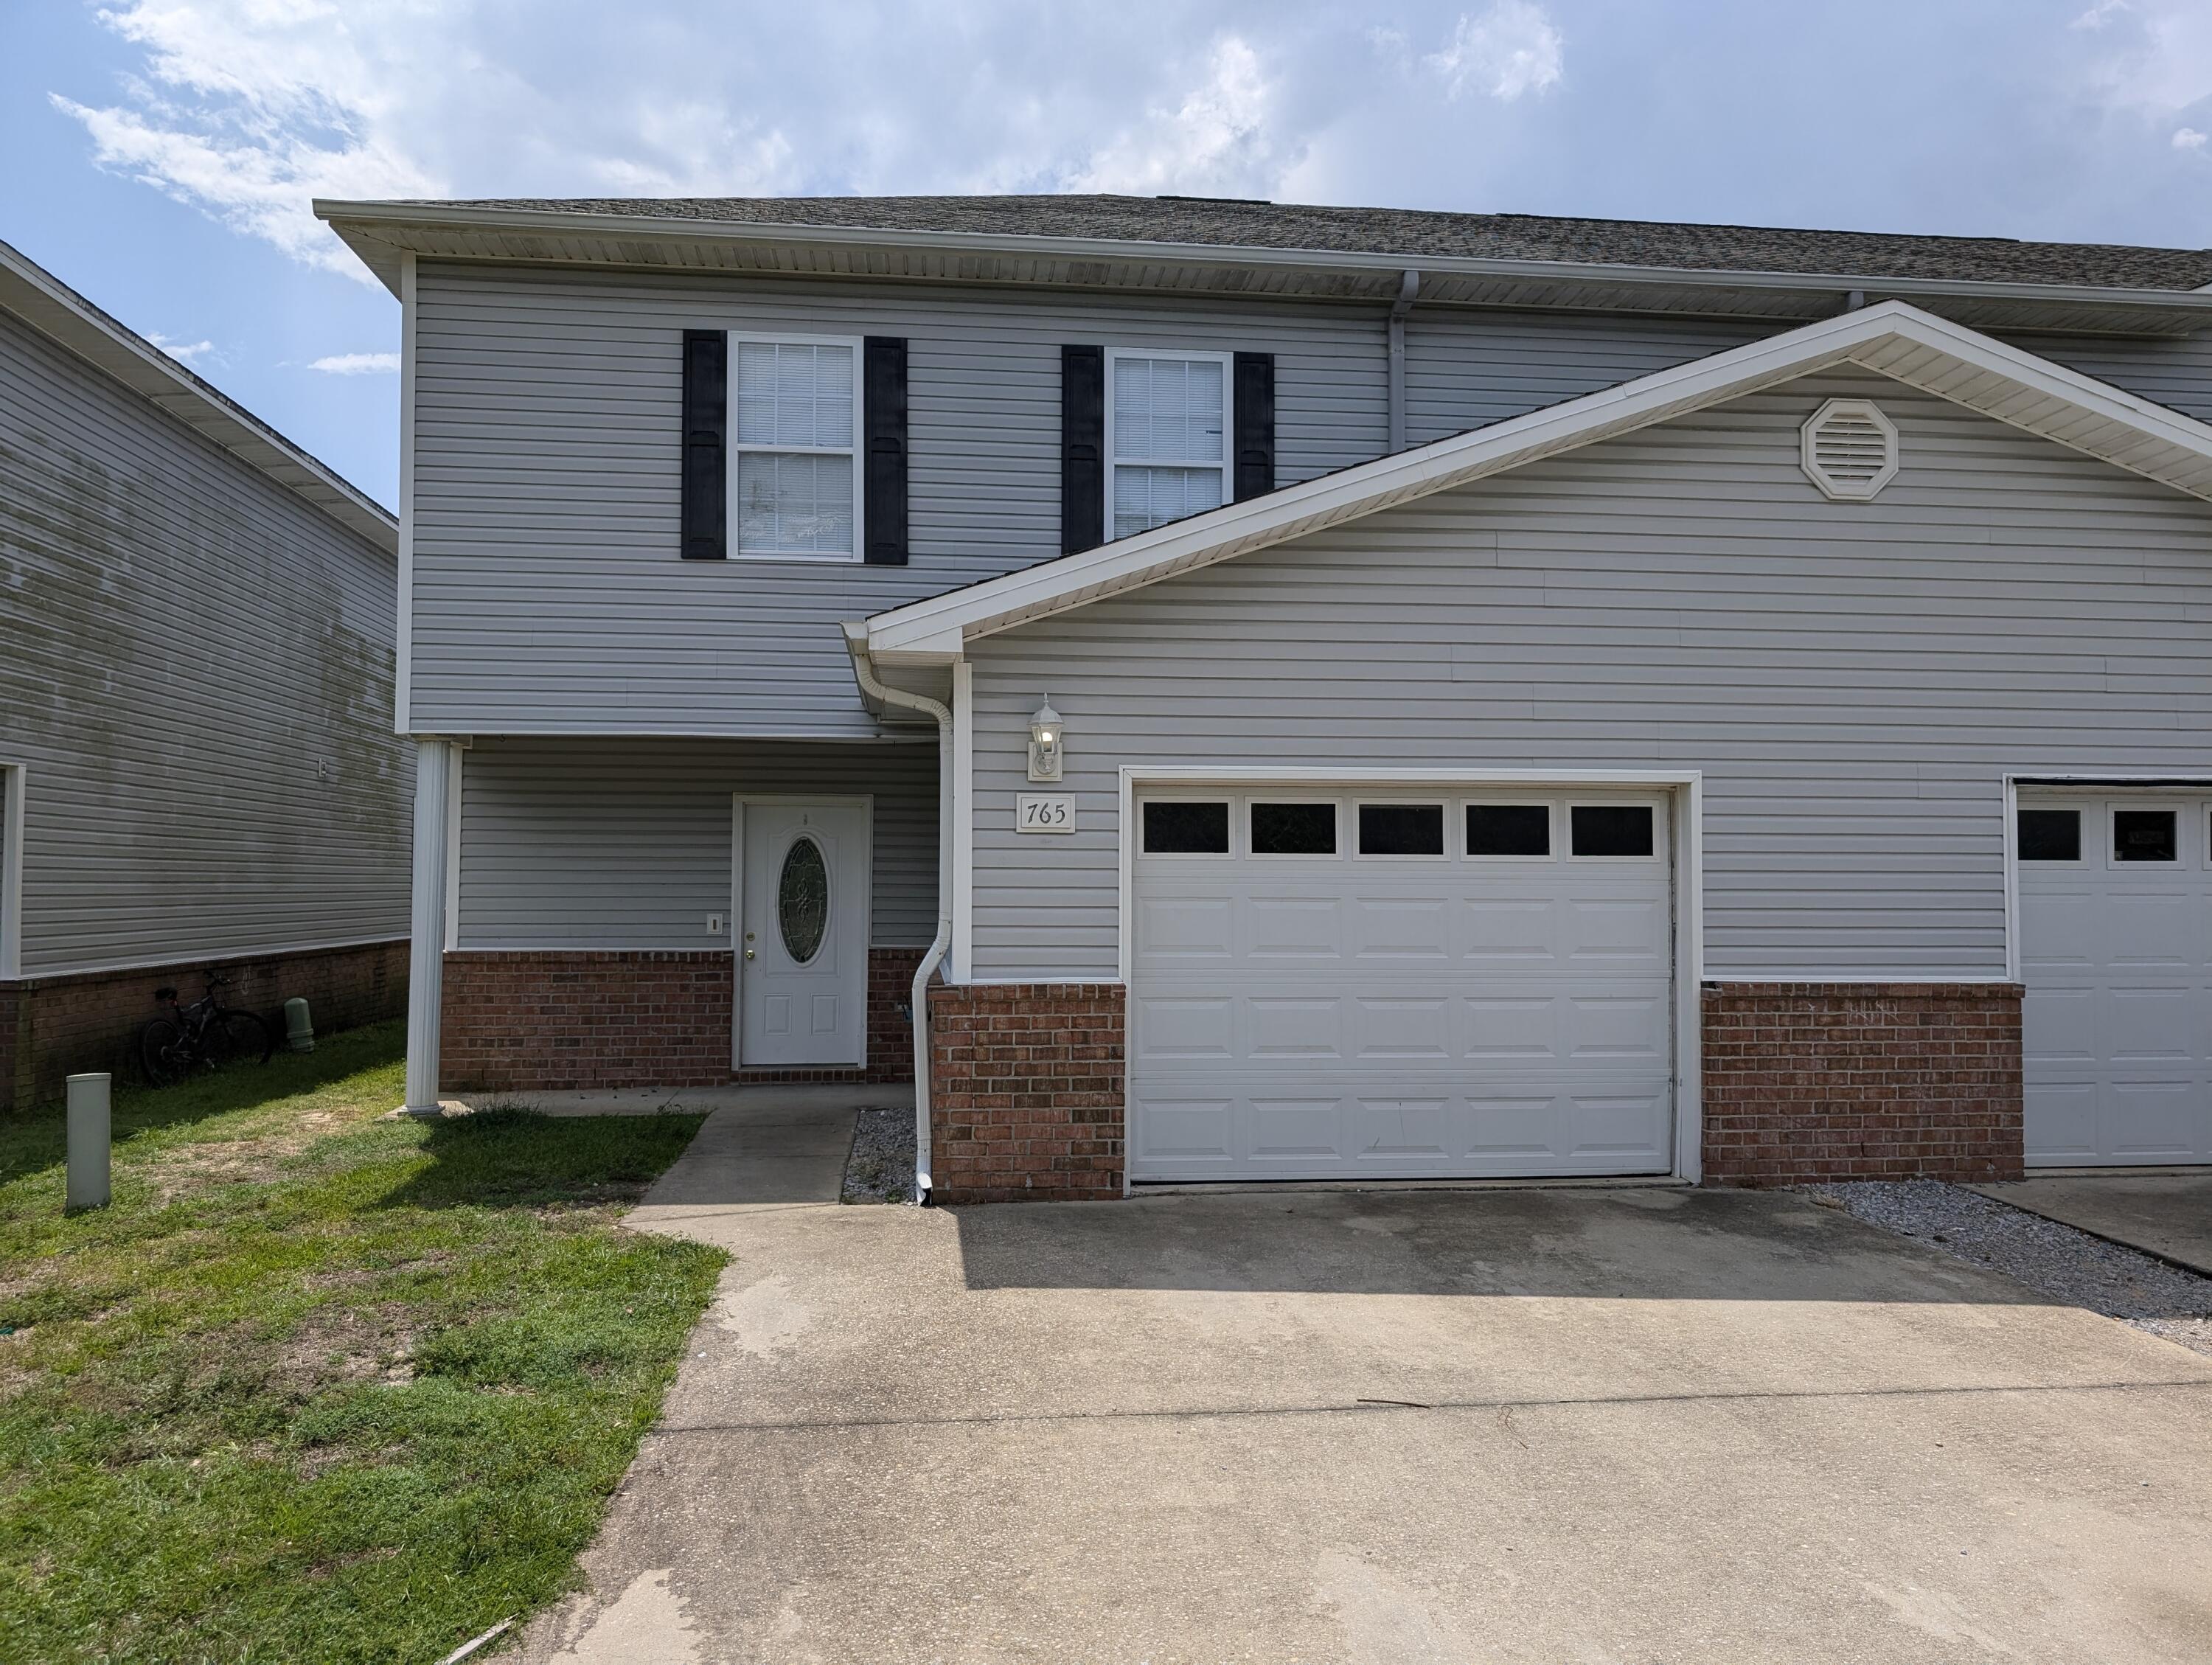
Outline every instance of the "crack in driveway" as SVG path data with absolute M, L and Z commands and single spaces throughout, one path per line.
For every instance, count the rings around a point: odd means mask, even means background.
M 1823 1389 L 1756 1389 L 1601 1395 L 1441 1400 L 1421 1402 L 1370 1400 L 1292 1405 L 1026 1413 L 993 1413 L 933 1416 L 768 1420 L 665 1425 L 652 1431 L 649 1437 L 749 1432 L 821 1431 L 905 1428 L 1213 1419 L 1326 1415 L 1539 1410 L 1700 1404 L 1952 1397 L 2012 1395 L 2080 1395 L 2176 1389 L 2212 1390 L 2212 1377 L 2076 1383 L 2003 1383 Z

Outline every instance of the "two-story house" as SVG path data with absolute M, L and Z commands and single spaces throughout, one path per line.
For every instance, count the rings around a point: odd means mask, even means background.
M 400 723 L 418 756 L 410 1105 L 454 1089 L 900 1077 L 921 1052 L 921 1170 L 939 1198 L 1109 1196 L 1152 1182 L 1653 1175 L 1755 1182 L 1826 1175 L 1999 1176 L 2030 1165 L 2212 1163 L 2212 252 L 1192 201 L 1063 197 L 324 204 L 319 210 L 404 303 Z
M 390 511 L 11 246 L 0 242 L 0 1108 L 29 1109 L 79 1071 L 138 1072 L 138 1036 L 165 987 L 197 1000 L 205 972 L 228 980 L 225 1001 L 275 1017 L 289 997 L 306 997 L 324 1029 L 391 1017 L 404 1005 L 409 902 L 407 839 L 413 758 L 391 729 L 398 529 Z

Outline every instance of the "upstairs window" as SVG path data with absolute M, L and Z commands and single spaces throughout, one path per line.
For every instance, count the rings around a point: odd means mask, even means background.
M 1108 506 L 1114 538 L 1126 538 L 1220 506 L 1229 501 L 1227 472 L 1231 398 L 1228 355 L 1162 355 L 1115 351 L 1109 354 Z
M 860 355 L 856 341 L 732 336 L 730 471 L 735 524 L 734 550 L 738 556 L 829 560 L 856 559 L 855 530 L 860 520 L 855 440 Z

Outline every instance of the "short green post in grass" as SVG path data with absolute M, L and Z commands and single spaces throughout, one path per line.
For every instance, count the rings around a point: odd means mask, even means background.
M 72 1212 L 107 1206 L 111 1197 L 111 1075 L 106 1072 L 70 1075 L 67 1079 L 67 1138 L 65 1212 Z

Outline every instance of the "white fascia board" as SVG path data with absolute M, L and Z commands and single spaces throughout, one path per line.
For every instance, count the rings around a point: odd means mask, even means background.
M 2212 499 L 2212 427 L 1901 302 L 1890 301 L 1392 456 L 874 616 L 866 623 L 871 652 L 955 654 L 969 641 L 1516 468 L 1844 363 L 1858 364 L 2197 496 Z M 2036 410 L 2020 410 L 2013 394 L 2033 395 Z

